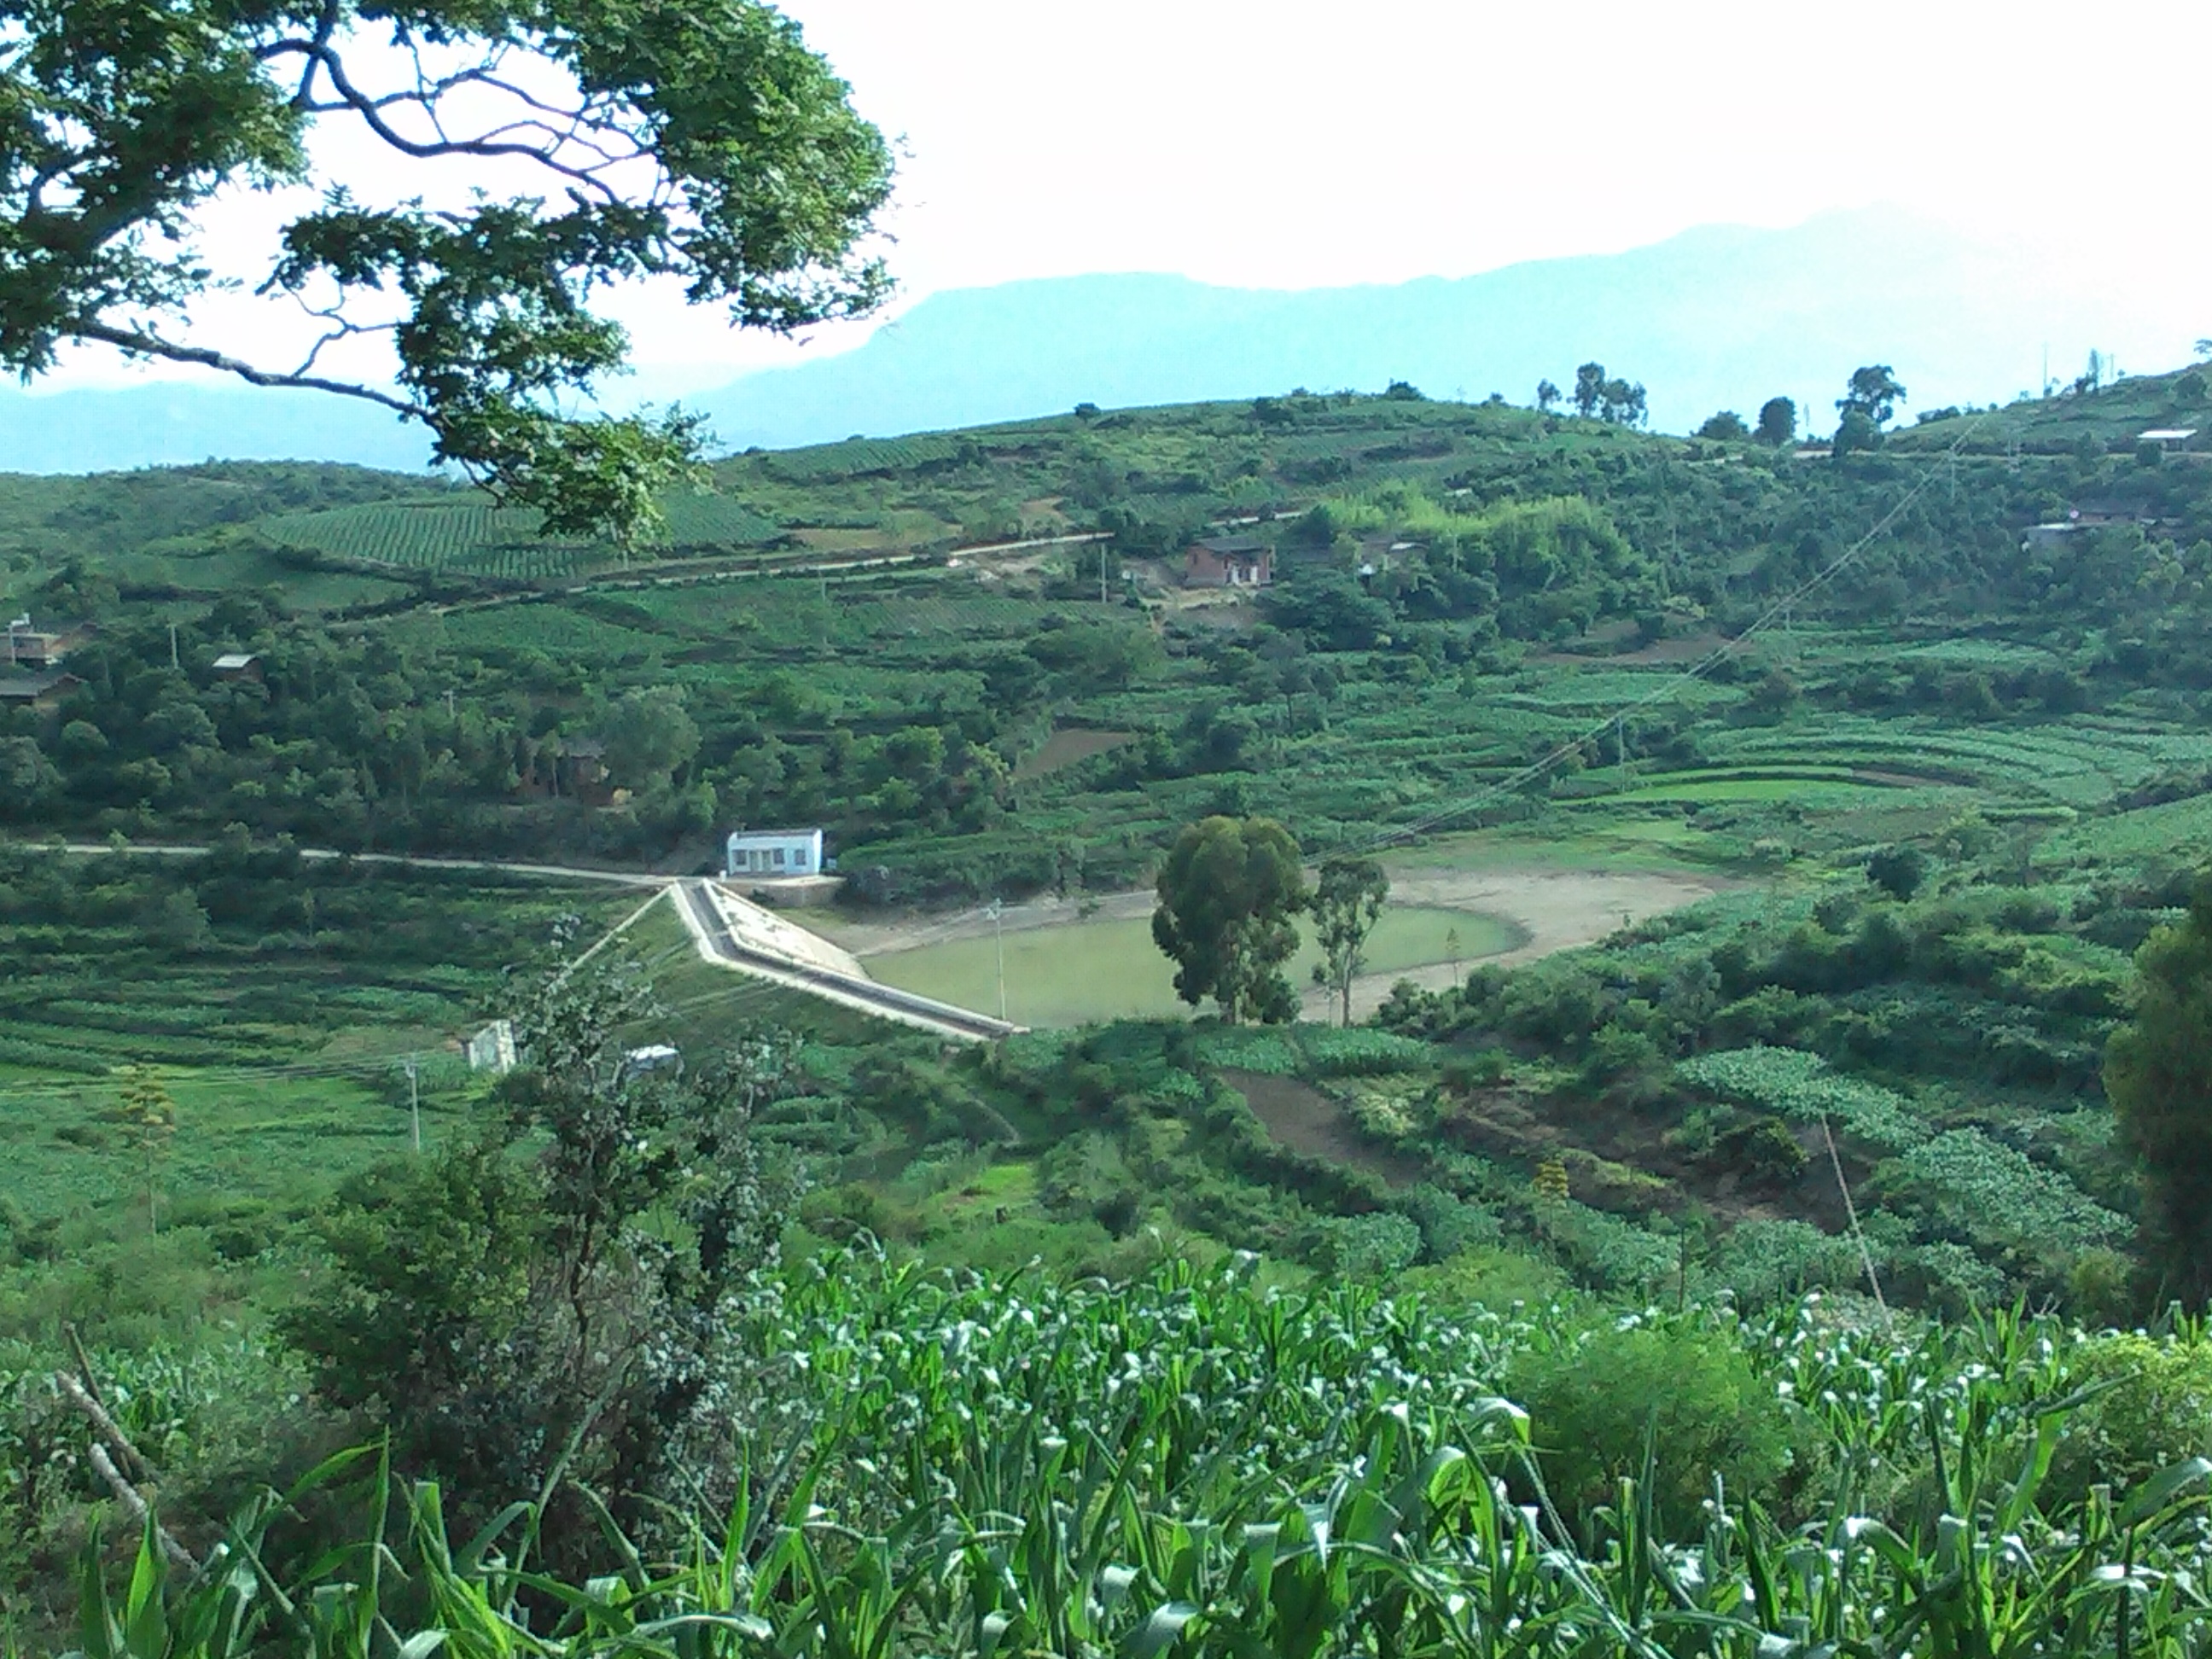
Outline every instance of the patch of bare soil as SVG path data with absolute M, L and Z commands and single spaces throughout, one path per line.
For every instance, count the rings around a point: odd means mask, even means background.
M 1553 665 L 1573 665 L 1601 667 L 1628 665 L 1662 665 L 1700 661 L 1726 642 L 1725 635 L 1709 631 L 1692 635 L 1662 639 L 1630 652 L 1595 648 L 1584 651 L 1567 650 L 1531 653 L 1527 659 L 1531 664 Z M 1598 648 L 1611 641 L 1594 635 L 1577 642 Z
M 1391 869 L 1393 902 L 1413 906 L 1457 908 L 1495 917 L 1514 928 L 1522 942 L 1507 952 L 1461 963 L 1461 975 L 1482 963 L 1509 965 L 1596 941 L 1619 928 L 1696 902 L 1736 885 L 1724 878 L 1693 872 L 1616 872 L 1499 867 L 1461 870 L 1415 866 Z M 946 914 L 915 913 L 863 921 L 810 917 L 807 922 L 860 957 L 989 934 L 994 925 L 986 909 Z M 1149 916 L 1156 901 L 1152 891 L 1138 890 L 1075 900 L 1046 896 L 1005 908 L 1000 925 L 1007 932 L 1072 923 L 1088 915 L 1115 919 Z M 1362 977 L 1353 982 L 1354 1019 L 1372 1012 L 1399 979 L 1411 979 L 1425 989 L 1445 988 L 1454 981 L 1452 963 Z M 1306 997 L 1304 1016 L 1317 1020 L 1334 1018 L 1337 1011 L 1326 993 L 1316 987 Z
M 1393 1186 L 1407 1186 L 1419 1178 L 1419 1163 L 1370 1143 L 1346 1122 L 1341 1105 L 1308 1083 L 1269 1073 L 1224 1068 L 1220 1075 L 1243 1097 L 1270 1137 L 1280 1146 L 1302 1155 L 1372 1171 Z
M 1040 777 L 1129 743 L 1135 736 L 1133 732 L 1091 728 L 1065 728 L 1054 732 L 1036 752 L 1026 757 L 1016 769 L 1013 776 L 1019 781 Z

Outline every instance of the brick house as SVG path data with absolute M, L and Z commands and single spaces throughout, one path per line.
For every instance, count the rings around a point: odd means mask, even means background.
M 1273 584 L 1273 549 L 1257 539 L 1242 537 L 1218 537 L 1200 539 L 1187 549 L 1184 586 L 1197 587 L 1258 587 Z

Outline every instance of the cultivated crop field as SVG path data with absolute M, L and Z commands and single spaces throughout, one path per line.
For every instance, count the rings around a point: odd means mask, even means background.
M 1499 1315 L 1342 1285 L 1285 1293 L 1243 1264 L 1161 1267 L 1124 1285 L 922 1276 L 852 1253 L 811 1262 L 744 1321 L 747 1343 L 787 1363 L 752 1386 L 763 1438 L 814 1449 L 808 1479 L 762 1508 L 689 1515 L 690 1544 L 651 1570 L 627 1539 L 605 1553 L 640 1565 L 617 1612 L 597 1612 L 563 1650 L 584 1656 L 675 1650 L 657 1632 L 731 1627 L 765 1655 L 959 1650 L 1002 1638 L 1020 1652 L 1384 1652 L 1419 1659 L 1478 1652 L 1493 1627 L 1545 1659 L 1606 1646 L 1650 1653 L 1782 1648 L 1814 1632 L 1842 1649 L 1888 1654 L 1900 1628 L 1944 1653 L 2192 1652 L 2212 1616 L 2188 1587 L 2204 1572 L 2203 1466 L 2170 1455 L 2202 1439 L 2164 1393 L 2202 1390 L 2207 1360 L 2194 1339 L 2096 1335 L 2015 1317 L 1943 1330 L 1857 1331 L 1798 1310 L 1745 1324 L 1704 1310 L 1598 1319 L 1557 1308 Z M 274 1507 L 252 1533 L 289 1576 L 198 1584 L 165 1569 L 149 1535 L 134 1579 L 165 1620 L 199 1622 L 226 1608 L 253 1629 L 286 1630 L 301 1606 L 338 1607 L 420 1647 L 446 1634 L 421 1606 L 468 1607 L 472 1627 L 505 1644 L 529 1639 L 525 1586 L 590 1603 L 592 1593 L 459 1547 L 436 1491 L 404 1490 L 379 1469 L 362 1508 L 409 1517 L 384 1573 L 339 1578 L 345 1558 L 295 1547 L 298 1511 Z M 172 1444 L 208 1435 L 251 1370 L 231 1363 L 121 1371 L 134 1428 L 159 1407 Z M 1922 1530 L 1895 1493 L 1927 1488 L 1947 1517 L 1940 1534 Z M 95 1576 L 83 1592 L 97 1628 L 113 1591 Z M 857 1547 L 839 1532 L 863 1516 L 873 1525 Z M 1047 1524 L 1060 1512 L 1092 1516 L 1081 1529 Z
M 514 580 L 571 575 L 614 561 L 613 550 L 579 538 L 546 536 L 536 513 L 526 509 L 501 507 L 472 494 L 444 499 L 364 504 L 270 520 L 262 529 L 276 544 L 346 560 Z M 781 538 L 781 526 L 738 502 L 714 495 L 686 493 L 671 496 L 665 504 L 667 546 L 680 551 L 765 547 Z

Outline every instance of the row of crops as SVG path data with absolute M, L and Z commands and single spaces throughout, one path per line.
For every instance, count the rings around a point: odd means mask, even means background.
M 499 506 L 479 495 L 455 494 L 452 498 L 368 503 L 270 519 L 259 527 L 276 544 L 352 561 L 516 579 L 570 575 L 607 561 L 612 550 L 579 538 L 545 535 L 535 511 Z M 678 550 L 763 547 L 783 536 L 782 526 L 735 500 L 701 492 L 672 495 L 663 503 L 668 545 Z
M 1558 1310 L 1508 1317 L 1344 1287 L 1268 1291 L 1241 1263 L 1200 1273 L 1177 1264 L 1126 1286 L 945 1279 L 851 1255 L 800 1265 L 744 1322 L 750 1370 L 708 1392 L 721 1425 L 697 1443 L 752 1448 L 726 1504 L 704 1495 L 729 1479 L 702 1449 L 688 1510 L 658 1541 L 599 1534 L 567 1579 L 523 1559 L 547 1510 L 531 1491 L 471 1546 L 459 1516 L 493 1514 L 514 1477 L 473 1470 L 444 1492 L 395 1480 L 368 1456 L 303 1513 L 361 1516 L 359 1548 L 301 1550 L 301 1506 L 259 1505 L 210 1569 L 167 1565 L 152 1535 L 111 1589 L 94 1562 L 79 1621 L 113 1653 L 351 1655 L 367 1630 L 395 1652 L 483 1659 L 1077 1655 L 1159 1659 L 1385 1654 L 1401 1659 L 1733 1659 L 1802 1654 L 2012 1659 L 2197 1654 L 2212 1640 L 2203 1421 L 2209 1358 L 2202 1340 L 2093 1336 L 2012 1318 L 1954 1330 L 1841 1326 L 1810 1307 L 1753 1327 L 1698 1311 L 1591 1322 Z M 251 1355 L 117 1383 L 125 1425 L 174 1446 L 252 1380 Z
M 1950 772 L 2000 791 L 2040 797 L 2079 808 L 2101 805 L 2116 793 L 2172 769 L 2212 767 L 2212 738 L 2195 733 L 2112 729 L 2083 718 L 2019 728 L 1975 726 L 1914 716 L 1883 720 L 1847 715 L 1826 715 L 1812 728 L 1747 729 L 1717 737 L 1710 746 L 1717 760 L 1826 762 L 1876 769 Z
M 2132 1231 L 2129 1220 L 2089 1199 L 2070 1179 L 1972 1126 L 1938 1130 L 1921 1106 L 1889 1089 L 1838 1073 L 1818 1055 L 1787 1048 L 1758 1046 L 1695 1056 L 1677 1066 L 1678 1078 L 1717 1097 L 1800 1122 L 1820 1123 L 1877 1152 L 1896 1154 L 1898 1170 L 1914 1200 L 1929 1210 L 1936 1224 L 1987 1248 L 2048 1251 L 2118 1246 Z
M 975 439 L 937 434 L 920 434 L 892 439 L 854 439 L 836 443 L 781 451 L 757 458 L 754 464 L 770 477 L 794 483 L 826 483 L 870 474 L 903 471 L 956 460 L 965 450 L 975 449 Z
M 1831 1120 L 1834 1126 L 1875 1146 L 1895 1151 L 1924 1141 L 1930 1133 L 1916 1106 L 1892 1091 L 1837 1073 L 1821 1056 L 1793 1048 L 1756 1045 L 1747 1048 L 1705 1054 L 1684 1061 L 1676 1068 L 1682 1079 L 1725 1098 L 1807 1123 Z

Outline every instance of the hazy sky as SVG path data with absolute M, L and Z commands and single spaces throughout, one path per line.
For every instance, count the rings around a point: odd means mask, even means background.
M 1487 0 L 788 0 L 786 7 L 853 85 L 858 106 L 901 143 L 904 157 L 887 252 L 908 302 L 939 289 L 1091 270 L 1169 270 L 1224 283 L 1290 288 L 1471 273 L 1521 259 L 1624 249 L 1716 220 L 1782 226 L 1826 210 L 1888 199 L 2154 296 L 2203 292 L 2212 246 L 2196 131 L 2212 47 L 2212 5 L 2154 3 L 2110 7 L 1966 3 L 1489 3 Z M 654 380 L 707 384 L 796 348 L 744 340 L 657 295 L 620 306 Z M 241 246 L 275 209 L 267 200 L 227 209 L 219 240 Z M 238 298 L 210 313 L 255 326 L 251 301 Z M 115 377 L 88 360 L 76 383 Z

